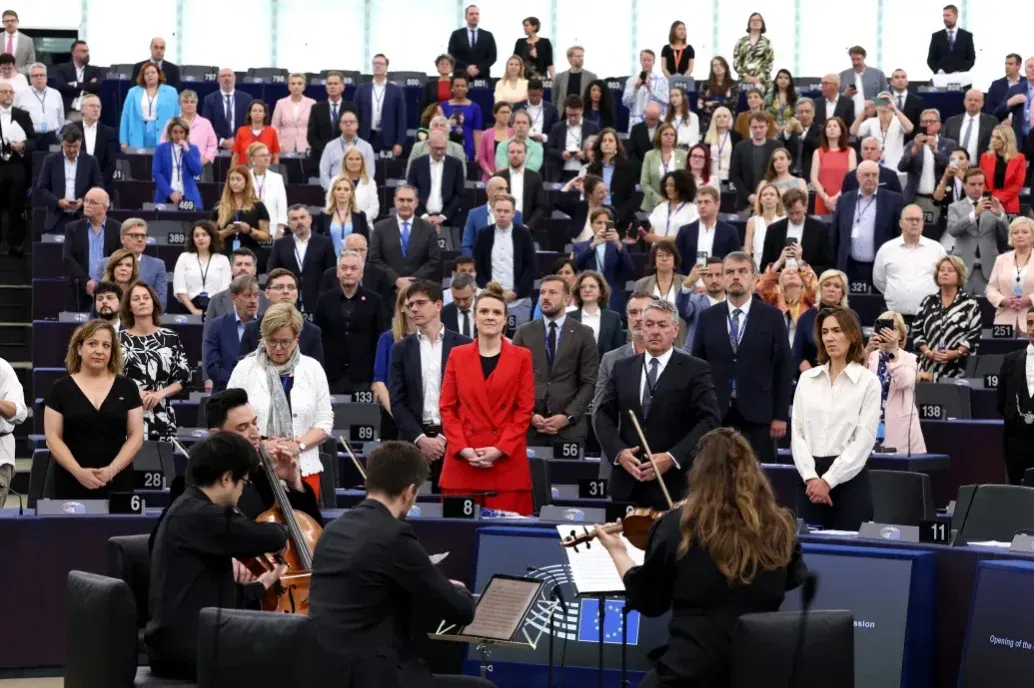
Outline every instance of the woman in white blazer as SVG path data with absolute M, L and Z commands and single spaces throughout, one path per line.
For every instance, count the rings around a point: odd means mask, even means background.
M 371 229 L 379 214 L 379 199 L 376 185 L 366 164 L 364 157 L 358 148 L 352 147 L 346 153 L 341 164 L 340 174 L 344 175 L 352 181 L 359 210 L 365 214 Z M 327 196 L 327 206 L 332 204 L 329 190 Z
M 234 369 L 227 386 L 246 390 L 249 402 L 256 413 L 260 434 L 265 437 L 281 438 L 285 449 L 297 458 L 304 481 L 312 487 L 316 495 L 320 494 L 320 474 L 323 470 L 319 455 L 319 446 L 333 431 L 334 418 L 326 373 L 317 361 L 300 353 L 298 341 L 303 325 L 302 317 L 292 304 L 282 303 L 270 306 L 262 319 L 260 327 L 261 340 L 257 349 L 238 363 Z
M 1026 315 L 1034 300 L 1034 266 L 1030 265 L 1034 243 L 1034 220 L 1022 216 L 1015 219 L 1010 223 L 1008 233 L 1008 243 L 1014 250 L 999 254 L 994 263 L 991 277 L 985 290 L 985 294 L 988 300 L 996 309 L 994 320 L 994 325 L 1012 325 L 1015 336 L 1026 333 Z
M 247 154 L 251 163 L 251 174 L 255 192 L 259 200 L 263 202 L 269 215 L 273 240 L 281 238 L 287 227 L 287 211 L 288 205 L 283 175 L 269 168 L 271 154 L 266 145 L 257 142 L 250 145 L 247 150 Z
M 312 107 L 316 102 L 312 99 L 303 95 L 306 81 L 304 74 L 294 73 L 288 77 L 288 87 L 290 95 L 277 101 L 272 117 L 271 124 L 278 135 L 282 152 L 305 153 L 310 147 L 307 138 L 308 123 Z

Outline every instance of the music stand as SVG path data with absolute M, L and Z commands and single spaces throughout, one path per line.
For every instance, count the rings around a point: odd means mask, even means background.
M 436 631 L 427 635 L 432 639 L 473 644 L 480 657 L 480 677 L 487 679 L 488 660 L 493 646 L 515 648 L 536 649 L 544 630 L 540 629 L 533 639 L 525 626 L 525 621 L 536 603 L 541 603 L 540 594 L 545 581 L 536 579 L 499 574 L 494 574 L 485 587 L 476 604 L 474 619 L 471 624 L 458 628 L 456 624 L 440 623 Z M 547 603 L 543 609 L 552 616 L 558 604 L 555 600 Z

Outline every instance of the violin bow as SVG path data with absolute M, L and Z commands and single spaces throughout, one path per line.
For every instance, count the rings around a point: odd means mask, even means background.
M 366 473 L 362 465 L 353 452 L 347 440 L 343 436 L 339 435 L 338 440 L 342 445 L 365 483 L 367 479 Z
M 628 412 L 635 430 L 640 440 L 643 449 L 654 471 L 662 491 L 667 504 L 670 509 L 674 506 L 669 492 L 656 463 L 634 411 L 630 408 Z
M 173 436 L 170 440 L 174 447 L 179 451 L 186 457 L 189 458 L 189 453 L 178 440 Z

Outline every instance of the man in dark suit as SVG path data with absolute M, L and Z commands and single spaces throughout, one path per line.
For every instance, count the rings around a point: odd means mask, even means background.
M 268 273 L 264 293 L 260 295 L 258 316 L 246 326 L 240 340 L 241 357 L 257 349 L 260 337 L 260 330 L 262 318 L 267 307 L 279 303 L 287 303 L 293 306 L 297 304 L 299 292 L 297 275 L 284 268 L 276 268 Z M 321 328 L 303 317 L 303 327 L 299 339 L 299 349 L 301 354 L 314 359 L 324 365 L 324 352 Z
M 165 61 L 166 43 L 162 37 L 156 37 L 151 41 L 150 48 L 151 56 L 149 60 L 139 62 L 134 65 L 130 81 L 135 83 L 141 69 L 145 63 L 150 62 L 158 66 L 166 78 L 166 83 L 179 91 L 181 78 L 178 66 L 166 60 Z
M 323 152 L 327 144 L 340 136 L 340 117 L 342 112 L 349 110 L 359 115 L 357 108 L 351 103 L 344 101 L 342 97 L 345 88 L 343 75 L 335 70 L 326 75 L 325 88 L 328 97 L 312 106 L 307 126 L 307 141 L 310 148 L 309 157 L 311 170 L 318 173 L 319 165 Z
M 522 213 L 524 223 L 534 234 L 548 215 L 549 209 L 541 175 L 527 168 L 525 164 L 527 147 L 524 141 L 511 140 L 507 146 L 508 168 L 496 175 L 506 180 L 511 195 L 518 199 L 516 210 Z
M 907 180 L 904 192 L 905 203 L 915 203 L 923 208 L 927 222 L 935 222 L 937 218 L 933 196 L 937 183 L 948 165 L 951 153 L 958 145 L 956 141 L 940 134 L 941 123 L 939 110 L 933 109 L 923 110 L 920 121 L 920 131 L 905 149 L 898 165 L 898 171 L 907 173 Z
M 793 373 L 786 324 L 781 310 L 753 297 L 757 278 L 753 261 L 745 253 L 737 252 L 727 255 L 722 267 L 726 302 L 710 308 L 699 315 L 697 335 L 694 339 L 692 356 L 710 362 L 722 425 L 739 430 L 748 440 L 762 463 L 773 463 L 776 457 L 775 442 L 786 435 L 791 399 Z
M 465 626 L 474 619 L 475 600 L 460 584 L 449 581 L 433 563 L 405 518 L 417 500 L 417 491 L 428 478 L 427 462 L 415 446 L 402 442 L 388 442 L 373 451 L 367 459 L 366 499 L 327 526 L 314 553 L 309 617 L 317 655 L 312 665 L 320 675 L 314 677 L 314 685 L 342 685 L 351 687 L 452 688 L 447 677 L 432 676 L 419 652 L 428 634 L 441 622 Z M 460 685 L 478 688 L 492 684 L 467 677 Z
M 1029 392 L 1027 371 L 1030 346 L 1004 355 L 1001 365 L 997 388 L 997 411 L 1004 419 L 1004 456 L 1009 482 L 1014 485 L 1021 484 L 1026 470 L 1034 466 L 1034 424 L 1030 423 L 1034 415 L 1034 401 Z M 1034 309 L 1026 314 L 1027 334 L 1030 343 L 1034 345 Z
M 944 125 L 944 134 L 947 138 L 957 142 L 960 146 L 966 150 L 970 160 L 979 163 L 980 156 L 989 149 L 992 130 L 999 124 L 998 118 L 983 112 L 984 106 L 984 96 L 982 91 L 974 88 L 967 91 L 964 100 L 965 112 L 949 118 Z
M 904 204 L 901 196 L 891 191 L 878 189 L 878 165 L 871 161 L 863 161 L 856 170 L 859 183 L 859 192 L 842 195 L 834 212 L 831 230 L 831 247 L 836 260 L 836 268 L 846 273 L 850 282 L 863 285 L 863 290 L 872 284 L 872 269 L 876 253 L 883 244 L 898 233 L 900 226 L 900 216 Z
M 687 270 L 694 264 L 705 264 L 708 258 L 712 256 L 724 258 L 728 253 L 742 249 L 738 232 L 735 227 L 718 219 L 720 196 L 715 187 L 706 186 L 699 189 L 695 200 L 700 219 L 680 228 L 676 236 L 676 246 L 682 258 L 682 264 Z
M 217 392 L 225 389 L 234 368 L 239 359 L 251 351 L 242 351 L 241 343 L 246 327 L 255 320 L 258 312 L 260 290 L 257 278 L 251 275 L 245 274 L 234 279 L 231 283 L 230 290 L 234 308 L 233 313 L 217 317 L 205 331 L 203 354 L 206 378 L 213 381 L 213 391 Z
M 789 121 L 780 136 L 794 158 L 794 169 L 799 176 L 806 180 L 810 179 L 811 164 L 814 152 L 819 146 L 819 136 L 820 128 L 815 121 L 815 103 L 811 98 L 801 97 L 797 102 L 795 109 L 795 118 Z
M 969 72 L 975 64 L 975 51 L 972 33 L 957 27 L 959 13 L 957 8 L 953 5 L 946 5 L 942 12 L 942 16 L 945 29 L 932 34 L 928 50 L 927 65 L 934 74 L 949 74 L 959 72 Z
M 739 142 L 733 149 L 730 166 L 730 180 L 737 189 L 737 209 L 753 208 L 756 198 L 755 190 L 764 177 L 773 151 L 782 146 L 777 139 L 767 139 L 767 133 L 772 120 L 771 116 L 766 110 L 750 114 L 750 139 Z
M 373 80 L 359 85 L 352 99 L 359 111 L 359 138 L 370 143 L 376 153 L 389 149 L 395 157 L 401 156 L 407 133 L 405 99 L 403 89 L 396 84 L 387 81 L 388 57 L 379 53 L 373 57 Z
M 569 179 L 576 176 L 582 164 L 587 162 L 582 151 L 583 143 L 590 136 L 599 135 L 600 126 L 583 118 L 583 101 L 579 96 L 571 95 L 564 102 L 565 119 L 556 123 L 549 132 L 546 143 L 545 156 L 550 162 L 557 178 Z
M 432 225 L 438 235 L 445 239 L 450 249 L 456 249 L 461 243 L 461 228 L 459 224 L 465 188 L 462 163 L 446 154 L 447 142 L 445 135 L 440 132 L 433 132 L 428 139 L 429 154 L 412 161 L 407 180 L 408 184 L 416 189 L 418 200 L 417 215 Z
M 686 490 L 686 475 L 691 468 L 697 445 L 702 436 L 719 425 L 720 416 L 709 364 L 675 349 L 673 345 L 679 326 L 679 317 L 674 305 L 656 298 L 644 308 L 642 325 L 646 352 L 616 361 L 607 385 L 593 411 L 593 422 L 602 451 L 614 464 L 610 480 L 610 493 L 615 501 L 634 503 L 638 506 L 670 509 L 657 480 L 663 480 L 672 501 L 682 500 Z M 646 450 L 629 418 L 629 410 L 634 411 L 657 466 L 656 472 L 645 454 Z
M 101 83 L 104 77 L 100 68 L 89 64 L 90 57 L 88 44 L 84 40 L 77 39 L 72 43 L 71 50 L 72 61 L 55 65 L 53 75 L 56 82 L 55 86 L 62 95 L 66 112 L 70 113 L 81 110 L 81 97 L 88 93 L 98 94 L 101 89 Z
M 0 83 L 0 203 L 8 212 L 6 247 L 0 244 L 0 254 L 6 249 L 19 258 L 24 255 L 23 245 L 25 236 L 25 203 L 30 182 L 32 178 L 31 167 L 32 155 L 35 149 L 36 135 L 29 112 L 13 106 L 15 93 L 12 83 Z M 24 134 L 5 132 L 3 128 L 8 122 L 19 126 Z
M 898 111 L 902 112 L 905 116 L 914 126 L 913 132 L 905 134 L 905 141 L 910 142 L 919 129 L 917 124 L 920 120 L 921 114 L 926 107 L 922 98 L 918 95 L 909 92 L 909 83 L 906 70 L 897 69 L 892 72 L 890 80 L 890 92 Z
M 331 237 L 311 233 L 311 223 L 312 219 L 307 206 L 300 204 L 295 204 L 288 209 L 288 223 L 292 232 L 275 241 L 271 249 L 267 270 L 269 272 L 279 267 L 286 268 L 301 279 L 301 291 L 298 306 L 302 313 L 311 313 L 315 307 L 320 291 L 320 286 L 324 271 L 335 267 L 337 262 Z
M 1009 90 L 1014 86 L 1026 82 L 1026 78 L 1021 72 L 1023 60 L 1019 54 L 1011 53 L 1005 57 L 1005 76 L 992 82 L 986 95 L 984 111 L 989 114 L 994 114 L 1005 101 Z
M 80 108 L 83 119 L 79 122 L 75 122 L 70 125 L 79 129 L 83 135 L 83 152 L 96 158 L 100 167 L 105 189 L 111 194 L 113 190 L 113 179 L 119 154 L 119 142 L 117 132 L 112 128 L 100 122 L 101 112 L 101 98 L 95 93 L 86 93 L 80 97 Z
M 60 231 L 61 225 L 81 217 L 85 195 L 91 188 L 102 187 L 103 181 L 99 165 L 95 158 L 81 152 L 82 134 L 76 127 L 68 127 L 62 131 L 61 140 L 62 151 L 48 154 L 43 162 L 34 191 L 38 203 L 46 208 L 46 217 L 44 223 L 44 232 Z M 69 180 L 68 175 L 75 175 Z
M 840 75 L 835 73 L 829 73 L 822 77 L 820 86 L 822 97 L 815 102 L 815 121 L 820 128 L 825 126 L 827 120 L 832 117 L 840 117 L 849 129 L 854 120 L 854 102 L 849 96 L 839 94 L 840 84 Z M 844 131 L 843 136 L 848 134 Z
M 314 313 L 314 322 L 322 331 L 325 356 L 325 368 L 331 392 L 337 394 L 350 394 L 356 391 L 368 391 L 372 382 L 377 339 L 389 324 L 385 321 L 380 297 L 360 286 L 363 274 L 363 260 L 356 252 L 343 251 L 338 260 L 339 290 L 321 293 Z
M 586 413 L 592 400 L 599 367 L 599 354 L 593 329 L 567 317 L 566 305 L 570 292 L 568 284 L 558 275 L 543 277 L 540 284 L 539 303 L 543 317 L 535 319 L 519 327 L 513 339 L 514 346 L 523 346 L 531 351 L 535 384 L 535 406 L 528 434 L 528 446 L 549 446 L 556 441 L 584 443 L 589 425 Z
M 120 223 L 106 216 L 110 203 L 108 195 L 103 188 L 94 188 L 87 192 L 84 199 L 83 218 L 65 225 L 64 239 L 62 250 L 65 269 L 76 289 L 78 297 L 78 310 L 82 312 L 88 310 L 93 297 L 93 290 L 97 283 L 90 276 L 97 263 L 102 261 L 120 247 Z
M 996 115 L 1000 120 L 1004 120 L 1011 115 L 1011 120 L 1019 150 L 1024 153 L 1028 161 L 1028 173 L 1034 161 L 1034 136 L 1030 136 L 1032 115 L 1032 103 L 1034 103 L 1034 57 L 1025 60 L 1024 67 L 1026 80 L 1009 88 L 1005 98 L 999 106 Z
M 406 310 L 411 324 L 417 328 L 417 333 L 409 335 L 394 344 L 391 351 L 390 394 L 392 414 L 398 430 L 399 439 L 414 443 L 430 466 L 433 482 L 437 484 L 445 449 L 445 438 L 442 432 L 439 399 L 441 384 L 450 352 L 455 346 L 470 343 L 471 339 L 445 327 L 442 321 L 442 286 L 428 280 L 419 280 L 411 284 L 407 292 Z M 429 379 L 436 381 L 435 389 L 424 389 L 424 381 Z
M 807 215 L 808 195 L 799 189 L 791 188 L 784 193 L 783 200 L 787 217 L 770 225 L 766 231 L 762 256 L 757 268 L 763 272 L 770 264 L 776 262 L 786 246 L 788 237 L 794 238 L 799 246 L 800 260 L 812 267 L 817 277 L 833 266 L 835 262 L 830 243 L 828 225 Z
M 535 246 L 528 228 L 514 224 L 514 199 L 508 195 L 498 195 L 492 208 L 496 223 L 477 234 L 474 249 L 474 255 L 478 285 L 483 288 L 493 281 L 499 282 L 504 290 L 504 294 L 514 327 L 529 321 L 531 314 L 531 296 L 537 269 Z
M 394 200 L 397 215 L 381 221 L 375 225 L 370 245 L 369 262 L 385 271 L 389 279 L 398 290 L 416 279 L 428 279 L 435 281 L 441 280 L 441 262 L 437 231 L 433 224 L 414 215 L 417 204 L 417 191 L 413 186 L 405 185 L 396 188 Z
M 458 273 L 451 279 L 450 286 L 452 301 L 443 307 L 441 318 L 446 328 L 469 338 L 476 338 L 476 326 L 474 321 L 473 302 L 477 292 L 476 275 L 468 273 Z
M 497 56 L 496 46 L 493 35 L 489 32 L 479 28 L 480 11 L 477 6 L 471 5 L 466 8 L 465 15 L 466 25 L 451 34 L 446 52 L 455 59 L 455 75 L 463 75 L 470 79 L 489 79 L 491 66 L 496 62 Z
M 879 164 L 879 187 L 898 193 L 902 193 L 898 171 L 882 165 L 883 151 L 881 139 L 871 136 L 864 139 L 861 144 L 861 156 L 859 163 L 866 160 Z M 841 185 L 841 194 L 857 190 L 858 186 L 857 176 L 855 170 L 849 170 L 845 175 Z
M 541 79 L 533 78 L 528 81 L 527 93 L 528 98 L 513 105 L 513 113 L 523 109 L 529 114 L 531 121 L 529 137 L 541 144 L 545 145 L 554 125 L 559 121 L 559 114 L 556 106 L 551 102 L 543 100 L 544 90 Z M 554 89 L 552 97 L 556 100 L 556 93 Z
M 241 247 L 233 252 L 230 258 L 231 266 L 231 279 L 235 278 L 242 274 L 258 275 L 257 258 L 251 250 L 245 247 Z M 206 324 L 215 318 L 224 315 L 231 314 L 234 310 L 230 290 L 226 289 L 211 296 L 205 316 Z M 264 294 L 260 294 L 259 312 L 260 316 L 268 306 L 269 302 Z
M 633 160 L 638 172 L 646 153 L 653 149 L 653 137 L 664 113 L 659 103 L 651 102 L 645 107 L 643 121 L 637 123 L 631 128 L 626 145 L 626 152 L 630 160 Z
M 370 264 L 368 260 L 368 244 L 366 236 L 354 233 L 347 236 L 342 250 L 353 251 L 360 255 L 363 261 L 363 275 L 360 286 L 377 295 L 381 298 L 384 314 L 385 322 L 391 322 L 394 311 L 395 285 L 388 277 L 386 272 L 380 267 Z M 325 271 L 319 287 L 319 294 L 329 291 L 336 291 L 340 288 L 337 276 L 337 269 L 336 265 Z
M 250 123 L 248 112 L 252 98 L 248 93 L 235 91 L 236 75 L 232 69 L 224 67 L 218 73 L 219 90 L 204 97 L 201 115 L 210 121 L 219 143 L 221 149 L 232 150 L 237 129 Z

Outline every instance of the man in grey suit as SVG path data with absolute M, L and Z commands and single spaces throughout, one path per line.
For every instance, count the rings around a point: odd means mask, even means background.
M 203 329 L 203 342 L 207 337 L 209 326 L 215 318 L 235 312 L 235 307 L 231 297 L 230 288 L 216 293 L 211 296 L 206 312 Z M 241 275 L 246 274 L 257 277 L 257 258 L 251 250 L 245 247 L 241 247 L 233 251 L 231 263 L 231 281 Z M 260 291 L 258 311 L 256 315 L 257 320 L 261 318 L 270 304 L 269 299 L 264 292 Z M 214 389 L 212 380 L 207 379 L 207 373 L 204 382 L 206 392 L 210 392 Z M 207 362 L 204 358 L 203 350 L 202 370 L 207 371 Z
M 16 11 L 7 9 L 0 17 L 4 27 L 0 49 L 0 53 L 9 53 L 15 57 L 15 64 L 18 71 L 23 74 L 28 74 L 30 65 L 37 61 L 32 38 L 18 31 L 19 19 Z
M 947 233 L 955 238 L 955 245 L 951 252 L 962 259 L 968 268 L 969 276 L 965 287 L 966 293 L 982 296 L 990 278 L 995 261 L 999 253 L 999 242 L 1008 239 L 1008 219 L 1000 202 L 996 198 L 983 196 L 986 184 L 984 172 L 976 167 L 967 170 L 964 186 L 966 197 L 950 205 L 948 211 Z
M 619 348 L 606 353 L 601 359 L 592 403 L 593 408 L 597 407 L 605 392 L 615 364 L 619 359 L 644 353 L 645 348 L 642 329 L 643 310 L 654 298 L 650 293 L 638 291 L 632 294 L 626 305 L 626 312 L 631 341 Z M 599 472 L 599 478 L 609 479 L 613 468 L 613 460 L 608 458 L 601 449 L 601 458 Z M 595 418 L 593 418 L 593 426 L 595 432 Z
M 951 117 L 945 122 L 944 129 L 945 136 L 958 142 L 966 150 L 973 167 L 977 167 L 982 154 L 989 149 L 992 130 L 999 124 L 998 118 L 983 112 L 984 104 L 984 93 L 979 89 L 971 89 L 965 94 L 964 103 L 965 112 Z
M 941 210 L 934 200 L 933 195 L 939 180 L 950 162 L 950 155 L 958 144 L 948 137 L 939 135 L 941 126 L 940 113 L 935 109 L 926 109 L 921 114 L 918 132 L 910 145 L 906 147 L 898 165 L 898 172 L 907 172 L 907 181 L 904 193 L 904 202 L 917 204 L 923 209 L 925 222 L 938 222 Z
M 374 226 L 369 251 L 369 262 L 385 271 L 389 279 L 397 289 L 403 288 L 416 279 L 427 279 L 437 282 L 441 281 L 441 260 L 438 233 L 432 223 L 414 216 L 417 205 L 417 189 L 409 184 L 396 187 L 394 202 L 397 214 L 379 222 Z
M 865 100 L 870 100 L 888 89 L 888 81 L 885 75 L 881 70 L 867 67 L 865 62 L 867 54 L 863 47 L 857 45 L 850 48 L 848 52 L 852 63 L 852 68 L 840 72 L 840 92 L 855 101 L 854 117 L 858 119 L 863 113 Z
M 542 278 L 539 299 L 543 317 L 521 325 L 514 334 L 513 345 L 528 348 L 532 353 L 535 388 L 535 406 L 528 434 L 529 446 L 552 445 L 553 441 L 584 442 L 588 429 L 588 408 L 592 399 L 599 368 L 599 356 L 594 333 L 591 328 L 567 317 L 566 302 L 569 295 L 569 287 L 562 277 L 553 275 Z
M 589 83 L 598 79 L 594 73 L 583 69 L 584 57 L 584 48 L 575 44 L 567 50 L 567 58 L 570 66 L 569 70 L 557 73 L 553 77 L 550 99 L 552 103 L 557 104 L 563 103 L 567 96 L 574 93 L 585 99 Z

